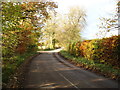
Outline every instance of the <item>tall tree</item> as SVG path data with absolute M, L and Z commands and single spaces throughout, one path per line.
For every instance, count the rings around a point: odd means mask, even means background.
M 2 74 L 4 78 L 3 79 L 3 83 L 7 82 L 10 75 L 18 66 L 22 60 L 20 60 L 21 55 L 22 56 L 30 53 L 36 51 L 36 48 L 39 36 L 42 34 L 41 29 L 42 28 L 45 21 L 49 18 L 49 14 L 48 9 L 51 10 L 57 7 L 57 6 L 54 2 L 50 1 L 46 1 L 42 2 L 42 1 L 40 2 L 3 2 L 1 3 L 2 19 L 2 58 L 3 60 L 2 64 L 3 72 Z M 7 75 L 9 76 L 6 76 Z
M 16 52 L 24 53 L 26 51 L 37 44 L 39 36 L 41 35 L 41 28 L 42 28 L 45 21 L 50 17 L 49 14 L 48 10 L 53 10 L 51 9 L 57 8 L 57 6 L 54 2 L 50 1 L 45 1 L 47 2 L 21 2 L 23 3 L 17 2 L 2 2 L 2 6 L 1 4 L 2 10 L 2 29 L 3 33 L 2 34 L 2 38 L 3 56 L 10 56 Z
M 55 46 L 56 41 L 58 43 L 62 46 L 64 46 L 64 47 L 72 42 L 79 41 L 80 39 L 80 33 L 83 28 L 84 28 L 85 24 L 85 17 L 86 15 L 84 11 L 78 7 L 72 7 L 71 9 L 70 7 L 68 14 L 66 15 L 64 15 L 64 17 L 58 13 L 56 13 L 52 12 L 51 14 L 51 18 L 46 21 L 45 26 L 43 29 L 44 37 L 43 39 L 47 42 L 49 43 L 47 44 L 51 47 L 49 48 L 54 48 Z
M 60 31 L 58 36 L 60 37 L 56 38 L 60 41 L 59 42 L 65 46 L 68 44 L 70 44 L 72 42 L 79 41 L 80 39 L 80 33 L 83 28 L 85 25 L 85 15 L 86 17 L 85 11 L 84 11 L 78 7 L 71 7 L 69 10 L 68 14 L 63 18 L 65 20 L 62 20 L 62 26 L 59 27 L 62 27 Z
M 40 37 L 42 37 L 46 39 L 46 42 L 50 43 L 48 45 L 49 48 L 55 48 L 56 35 L 59 30 L 57 29 L 59 28 L 58 25 L 58 20 L 55 12 L 50 12 L 51 18 L 46 21 L 45 26 L 43 29 L 43 31 L 44 35 Z

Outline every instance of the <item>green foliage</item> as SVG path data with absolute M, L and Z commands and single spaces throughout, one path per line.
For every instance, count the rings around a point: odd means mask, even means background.
M 65 46 L 70 45 L 69 44 L 80 40 L 80 33 L 85 25 L 85 19 L 86 15 L 84 11 L 78 7 L 73 7 L 69 9 L 68 14 L 64 15 L 64 17 L 60 15 L 55 13 L 56 12 L 52 12 L 52 14 L 50 11 L 51 17 L 51 18 L 47 20 L 45 24 L 46 24 L 42 31 L 43 31 L 44 35 L 42 36 L 41 37 L 46 41 L 46 45 L 47 44 L 49 48 L 55 48 L 58 43 L 62 46 L 64 46 L 66 49 L 67 47 Z M 72 47 L 76 48 L 73 46 L 72 46 Z
M 70 43 L 68 47 L 69 47 L 68 50 L 69 53 L 75 56 L 80 56 L 80 52 L 81 54 L 80 49 L 81 42 L 79 41 L 80 42 L 75 43 L 77 42 L 71 43 Z
M 29 53 L 36 52 L 37 50 L 38 40 L 41 34 L 41 28 L 44 28 L 36 24 L 42 25 L 50 16 L 49 15 L 48 9 L 51 10 L 52 10 L 58 6 L 53 2 L 48 1 L 46 2 L 21 2 L 3 2 L 1 3 L 2 17 L 2 50 L 3 68 L 3 83 L 5 83 L 9 80 L 9 76 L 11 76 L 19 65 L 25 60 L 27 56 L 31 55 L 33 55 Z M 40 14 L 39 18 L 38 16 L 37 18 L 37 14 Z M 39 23 L 38 21 L 40 20 L 41 22 Z
M 83 9 L 82 9 L 78 7 L 72 7 L 67 11 L 69 12 L 65 15 L 63 16 L 65 17 L 60 18 L 59 22 L 60 22 L 57 28 L 59 31 L 58 33 L 57 31 L 57 35 L 56 39 L 59 41 L 60 44 L 66 48 L 67 48 L 67 44 L 68 45 L 75 42 L 80 41 L 81 38 L 80 33 L 85 25 L 85 20 L 86 14 Z

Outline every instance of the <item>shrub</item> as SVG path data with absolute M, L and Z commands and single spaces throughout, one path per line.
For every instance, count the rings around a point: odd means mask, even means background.
M 80 41 L 76 43 L 76 56 L 80 56 L 81 54 L 80 48 L 81 42 Z

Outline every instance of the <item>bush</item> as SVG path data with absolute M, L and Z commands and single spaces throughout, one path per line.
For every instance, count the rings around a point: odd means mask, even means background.
M 68 48 L 69 53 L 75 56 L 79 56 L 80 55 L 80 51 L 79 46 L 80 46 L 80 42 L 76 42 L 78 43 L 74 42 L 70 44 L 69 45 L 69 50 Z
M 81 42 L 80 41 L 76 43 L 76 56 L 80 56 L 81 55 L 81 51 L 80 48 Z

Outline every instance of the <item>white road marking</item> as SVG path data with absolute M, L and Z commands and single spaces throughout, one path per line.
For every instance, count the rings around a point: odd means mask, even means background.
M 65 76 L 58 72 L 60 76 L 61 76 L 73 86 L 77 89 L 80 90 L 79 88 L 66 78 Z
M 37 70 L 39 70 L 39 65 L 37 63 L 36 66 Z
M 80 88 L 79 88 L 75 85 L 63 75 L 62 74 L 58 72 L 58 74 L 62 77 L 73 86 L 78 90 L 80 90 Z M 55 72 L 56 71 L 58 70 L 54 68 Z

